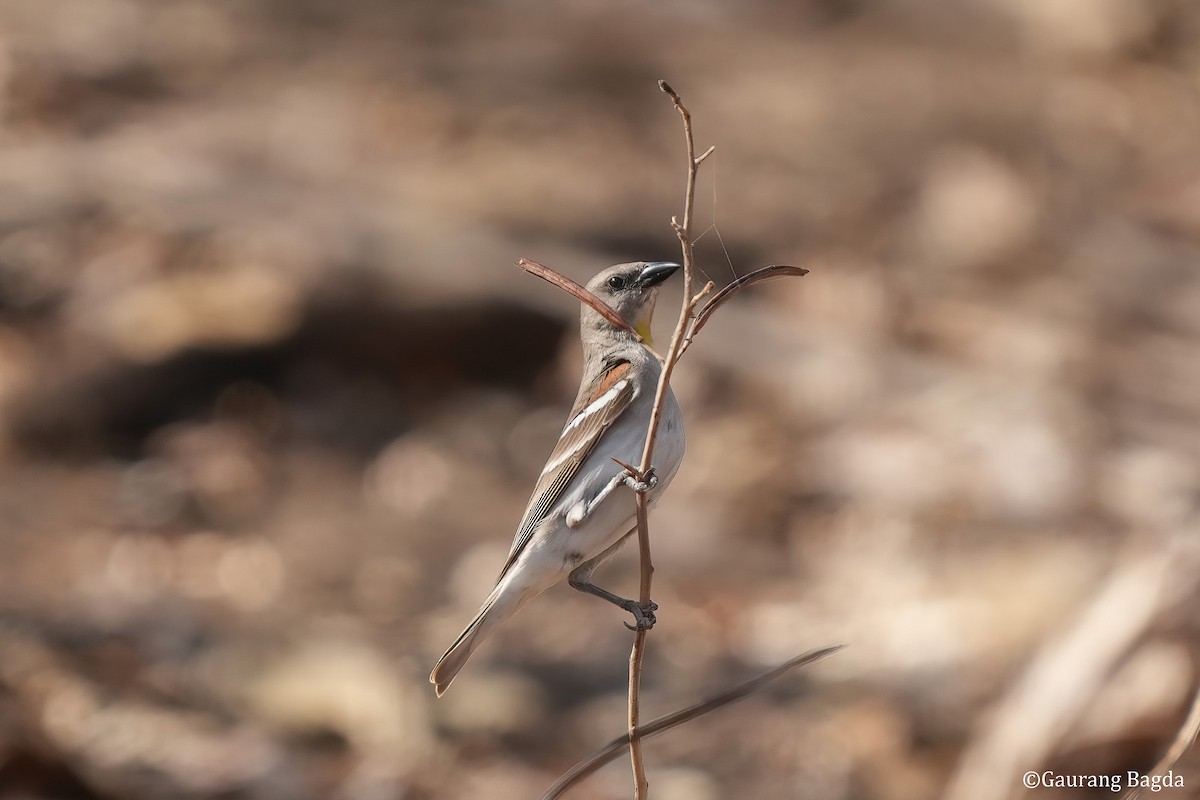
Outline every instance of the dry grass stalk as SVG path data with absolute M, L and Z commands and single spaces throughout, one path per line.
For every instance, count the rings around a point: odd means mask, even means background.
M 946 800 L 1006 800 L 1021 790 L 1020 774 L 1043 763 L 1084 708 L 1091 702 L 1118 661 L 1142 638 L 1172 599 L 1167 587 L 1190 592 L 1200 583 L 1200 568 L 1194 549 L 1184 545 L 1184 534 L 1124 558 L 1087 603 L 1079 618 L 1056 638 L 1046 643 L 1005 695 L 965 751 L 944 795 Z M 1193 709 L 1166 758 L 1171 758 L 1163 772 L 1179 757 L 1171 754 L 1179 746 L 1179 756 L 1194 737 L 1200 713 Z
M 1152 779 L 1158 778 L 1166 774 L 1194 744 L 1200 731 L 1200 688 L 1197 688 L 1193 695 L 1189 711 L 1166 752 L 1147 775 Z M 1144 787 L 1138 786 L 1130 789 L 1122 796 L 1122 800 L 1135 800 L 1143 793 Z

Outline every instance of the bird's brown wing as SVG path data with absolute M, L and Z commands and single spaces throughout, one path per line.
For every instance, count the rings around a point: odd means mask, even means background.
M 537 526 L 555 505 L 583 462 L 593 451 L 605 432 L 631 404 L 635 391 L 632 375 L 633 367 L 628 361 L 618 360 L 606 365 L 591 383 L 582 387 L 559 440 L 549 457 L 536 485 L 516 534 L 505 565 L 500 575 L 501 580 L 520 555 Z

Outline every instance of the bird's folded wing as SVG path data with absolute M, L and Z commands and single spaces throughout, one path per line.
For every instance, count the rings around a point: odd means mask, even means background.
M 524 516 L 518 528 L 507 560 L 499 578 L 504 576 L 523 550 L 537 526 L 555 505 L 583 462 L 594 450 L 605 432 L 630 405 L 635 394 L 632 365 L 623 359 L 607 365 L 588 386 L 582 388 L 557 444 L 551 453 L 535 487 Z

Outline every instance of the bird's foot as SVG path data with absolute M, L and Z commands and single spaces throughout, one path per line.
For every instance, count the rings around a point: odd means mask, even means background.
M 624 481 L 627 486 L 638 493 L 645 493 L 649 491 L 657 485 L 658 478 L 652 465 L 643 475 L 641 480 L 631 473 L 626 473 L 624 477 Z
M 658 604 L 651 601 L 645 608 L 636 600 L 629 600 L 622 606 L 632 614 L 635 620 L 635 625 L 624 623 L 627 628 L 632 631 L 649 631 L 656 623 L 656 618 L 654 612 L 659 608 Z

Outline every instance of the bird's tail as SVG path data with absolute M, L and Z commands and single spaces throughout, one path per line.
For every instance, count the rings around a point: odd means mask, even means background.
M 503 584 L 496 587 L 486 600 L 476 616 L 441 657 L 430 674 L 430 682 L 434 684 L 436 695 L 441 697 L 475 650 L 489 632 L 514 613 L 524 598 L 513 598 L 510 593 L 502 592 Z

